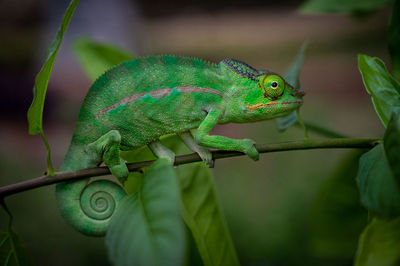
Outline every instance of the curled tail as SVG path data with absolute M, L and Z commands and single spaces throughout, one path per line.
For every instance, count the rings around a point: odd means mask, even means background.
M 57 202 L 62 215 L 72 227 L 84 234 L 92 236 L 103 236 L 107 230 L 109 222 L 120 201 L 126 194 L 123 188 L 116 183 L 108 180 L 99 180 L 89 183 L 89 178 L 83 180 L 62 182 L 56 185 L 56 192 Z M 94 142 L 86 145 L 77 145 L 71 144 L 60 171 L 70 171 L 96 167 L 103 161 L 109 167 L 111 171 L 120 181 L 124 181 L 128 175 L 128 171 L 124 162 L 120 159 L 119 154 L 120 135 L 118 131 L 112 130 Z
M 82 233 L 91 236 L 103 236 L 107 230 L 110 219 L 117 207 L 120 201 L 125 195 L 125 191 L 117 184 L 111 181 L 105 180 L 98 180 L 88 184 L 88 180 L 81 180 L 77 181 L 66 182 L 57 184 L 56 191 L 58 205 L 63 216 L 71 226 Z

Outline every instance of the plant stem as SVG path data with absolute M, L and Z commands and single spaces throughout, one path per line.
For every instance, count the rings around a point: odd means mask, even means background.
M 383 140 L 379 139 L 367 139 L 345 138 L 338 138 L 334 139 L 308 139 L 297 141 L 269 144 L 264 144 L 256 145 L 257 150 L 261 153 L 296 150 L 319 149 L 344 148 L 372 148 Z M 6 186 L 0 187 L 0 199 L 10 195 L 32 189 L 65 181 L 77 180 L 92 177 L 111 174 L 107 167 L 96 167 L 98 168 L 93 168 L 67 172 L 62 172 L 51 175 L 47 175 L 10 185 Z M 175 165 L 178 165 L 201 161 L 201 158 L 195 153 L 184 155 L 175 157 Z M 244 155 L 243 153 L 235 151 L 231 151 L 215 150 L 217 151 L 212 151 L 213 159 L 219 159 Z M 137 171 L 152 164 L 154 160 L 148 161 L 126 164 L 130 172 Z
M 55 171 L 52 163 L 51 156 L 51 151 L 50 146 L 47 140 L 47 139 L 44 134 L 43 130 L 41 130 L 40 134 L 43 140 L 46 147 L 47 159 L 47 172 L 50 176 L 51 175 L 55 174 Z
M 332 130 L 311 122 L 308 122 L 304 121 L 304 123 L 305 127 L 311 131 L 312 131 L 321 135 L 322 135 L 333 138 L 348 138 L 348 136 L 342 134 Z M 296 125 L 300 127 L 302 127 L 301 123 L 297 122 Z

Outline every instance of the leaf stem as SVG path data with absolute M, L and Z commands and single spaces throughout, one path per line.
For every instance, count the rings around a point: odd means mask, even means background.
M 51 157 L 51 153 L 50 146 L 47 140 L 47 139 L 44 134 L 43 129 L 42 131 L 41 129 L 40 134 L 43 140 L 46 147 L 47 153 L 47 174 L 50 175 L 54 175 L 55 173 L 55 171 L 52 162 Z
M 9 209 L 4 200 L 4 198 L 0 198 L 0 204 L 4 210 L 8 215 L 9 217 L 8 226 L 8 230 L 10 230 L 12 225 L 13 218 L 12 214 Z
M 299 109 L 296 110 L 296 113 L 298 126 L 299 124 L 302 129 L 303 127 L 305 138 L 305 139 L 309 139 L 308 130 L 307 126 L 305 124 L 301 118 Z
M 336 138 L 332 139 L 310 139 L 270 144 L 264 144 L 256 145 L 257 150 L 262 153 L 296 150 L 321 149 L 353 148 L 362 148 L 369 149 L 383 141 L 380 139 L 368 139 L 346 138 Z M 96 167 L 98 168 L 93 168 L 67 172 L 61 172 L 51 175 L 47 175 L 10 185 L 6 186 L 0 187 L 0 200 L 8 196 L 28 190 L 61 182 L 74 180 L 111 174 L 107 167 Z M 175 165 L 178 165 L 201 161 L 201 158 L 195 153 L 179 156 L 175 157 Z M 244 155 L 243 153 L 235 151 L 231 151 L 215 150 L 217 151 L 212 151 L 213 159 L 219 159 Z M 151 165 L 155 160 L 126 164 L 130 172 L 139 171 L 144 167 Z

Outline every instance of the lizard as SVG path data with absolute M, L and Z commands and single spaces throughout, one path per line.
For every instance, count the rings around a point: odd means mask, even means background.
M 100 76 L 91 86 L 82 104 L 69 148 L 60 169 L 62 171 L 71 171 L 97 167 L 103 162 L 122 185 L 129 173 L 125 162 L 120 156 L 120 151 L 131 150 L 147 145 L 156 157 L 165 158 L 173 165 L 175 157 L 174 152 L 163 146 L 159 139 L 162 135 L 177 134 L 190 149 L 198 154 L 207 165 L 213 166 L 212 154 L 207 148 L 238 151 L 245 154 L 254 160 L 259 160 L 259 154 L 252 139 L 234 139 L 223 136 L 210 135 L 211 130 L 218 124 L 235 123 L 247 123 L 276 118 L 291 113 L 302 105 L 304 92 L 291 86 L 278 74 L 265 70 L 258 70 L 243 62 L 233 59 L 226 59 L 216 64 L 197 58 L 169 55 L 158 55 L 136 58 L 113 67 Z M 108 180 L 98 180 L 91 182 L 87 179 L 63 182 L 56 185 L 56 198 L 63 217 L 76 229 L 86 235 L 101 236 L 105 234 L 110 220 L 119 202 L 126 194 L 123 188 L 115 182 Z

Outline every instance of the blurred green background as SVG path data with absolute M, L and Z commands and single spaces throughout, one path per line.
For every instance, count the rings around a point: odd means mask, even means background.
M 386 31 L 390 9 L 385 9 L 360 17 L 341 15 L 302 15 L 297 10 L 302 1 L 204 1 L 86 0 L 79 4 L 60 50 L 49 86 L 44 115 L 44 129 L 52 148 L 55 167 L 59 166 L 67 149 L 80 104 L 90 85 L 71 50 L 74 40 L 79 37 L 88 37 L 100 42 L 114 43 L 140 56 L 155 54 L 175 54 L 199 57 L 216 62 L 226 58 L 239 59 L 259 69 L 267 69 L 283 74 L 293 59 L 299 46 L 307 39 L 309 45 L 300 78 L 303 89 L 307 93 L 301 113 L 304 120 L 317 123 L 353 137 L 383 137 L 383 128 L 373 109 L 357 68 L 357 52 L 379 57 L 387 62 Z M 351 265 L 357 246 L 358 236 L 367 222 L 366 211 L 360 207 L 354 180 L 359 152 L 347 150 L 314 150 L 264 154 L 257 164 L 245 157 L 218 160 L 213 171 L 219 196 L 242 265 Z M 26 113 L 32 99 L 33 81 L 44 59 L 45 52 L 60 22 L 68 1 L 3 0 L 0 4 L 0 107 L 0 186 L 6 185 L 42 175 L 46 168 L 45 149 L 39 136 L 28 136 Z M 14 224 L 36 265 L 109 265 L 103 239 L 86 237 L 71 229 L 60 216 L 55 204 L 54 185 L 8 197 L 7 202 L 14 215 Z M 304 136 L 301 129 L 294 127 L 281 134 L 276 131 L 274 120 L 252 124 L 218 126 L 213 132 L 236 138 L 253 138 L 259 143 L 269 143 L 300 139 Z M 1 210 L 0 223 L 3 227 L 8 219 Z

